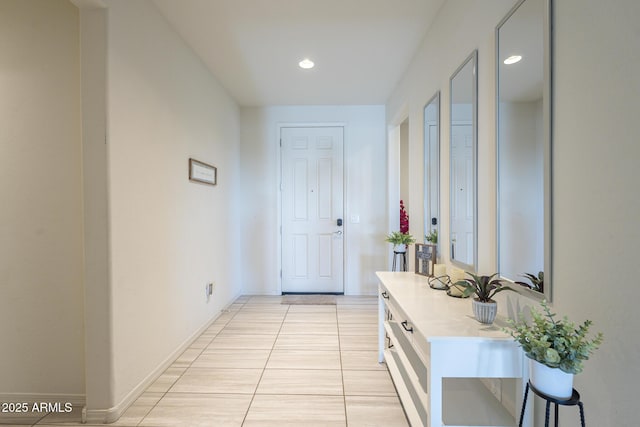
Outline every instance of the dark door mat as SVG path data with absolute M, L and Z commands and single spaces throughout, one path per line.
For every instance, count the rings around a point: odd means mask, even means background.
M 282 298 L 281 304 L 294 305 L 336 305 L 336 295 L 283 295 Z

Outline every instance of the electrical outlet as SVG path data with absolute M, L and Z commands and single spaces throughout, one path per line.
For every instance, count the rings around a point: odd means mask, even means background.
M 210 282 L 205 285 L 205 293 L 206 301 L 209 302 L 214 290 L 216 286 L 215 282 Z

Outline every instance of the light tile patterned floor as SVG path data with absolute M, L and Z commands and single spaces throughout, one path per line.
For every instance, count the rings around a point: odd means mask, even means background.
M 177 427 L 224 426 L 264 427 L 311 426 L 328 427 L 333 426 L 404 427 L 408 425 L 394 387 L 385 366 L 377 363 L 377 299 L 373 297 L 337 296 L 337 305 L 283 305 L 277 296 L 243 296 L 238 299 L 142 395 L 113 426 Z M 37 426 L 79 425 L 77 413 L 63 415 L 48 415 Z

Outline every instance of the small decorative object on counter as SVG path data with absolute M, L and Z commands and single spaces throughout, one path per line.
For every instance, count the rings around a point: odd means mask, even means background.
M 429 286 L 433 289 L 440 290 L 448 290 L 451 284 L 450 276 L 444 275 L 429 277 L 428 282 Z
M 466 272 L 471 277 L 457 282 L 453 285 L 463 287 L 463 293 L 462 297 L 467 297 L 475 293 L 476 297 L 472 301 L 473 312 L 476 318 L 479 322 L 489 324 L 493 323 L 497 313 L 497 303 L 491 298 L 501 291 L 512 291 L 513 289 L 503 284 L 501 280 L 493 278 L 498 275 L 495 273 L 489 276 L 483 275 L 477 275 Z
M 447 290 L 447 295 L 452 297 L 459 298 L 466 298 L 464 295 L 464 288 L 461 286 L 456 284 L 457 282 L 454 283 L 450 278 L 450 284 Z
M 599 347 L 603 340 L 603 333 L 597 333 L 591 340 L 587 337 L 592 321 L 588 320 L 578 327 L 565 316 L 561 319 L 556 319 L 556 315 L 552 311 L 544 299 L 541 303 L 543 314 L 532 307 L 531 312 L 531 323 L 527 322 L 522 312 L 518 321 L 508 320 L 512 329 L 505 329 L 520 345 L 525 353 L 531 360 L 530 379 L 532 385 L 538 390 L 548 395 L 562 399 L 567 399 L 572 396 L 573 386 L 573 376 L 583 371 L 583 361 L 588 360 L 590 355 Z
M 451 283 L 447 291 L 447 295 L 458 298 L 463 298 L 464 287 L 455 284 L 464 279 L 465 274 L 464 270 L 460 269 L 456 267 L 450 266 L 449 269 L 449 274 Z
M 450 275 L 447 275 L 447 266 L 444 264 L 434 264 L 434 270 L 433 277 L 428 279 L 429 286 L 433 289 L 442 290 L 448 290 L 451 283 Z
M 434 268 L 436 260 L 436 246 L 432 244 L 425 244 L 415 243 L 415 273 L 420 275 L 429 276 L 434 276 Z
M 434 276 L 442 276 L 447 275 L 447 266 L 444 264 L 435 264 L 434 267 Z

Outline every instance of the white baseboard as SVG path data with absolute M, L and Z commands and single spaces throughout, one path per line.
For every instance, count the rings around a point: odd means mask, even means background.
M 47 393 L 0 393 L 0 402 L 14 402 L 27 403 L 32 406 L 35 403 L 63 403 L 70 403 L 74 406 L 83 406 L 85 403 L 85 394 L 69 394 Z
M 0 425 L 9 424 L 30 425 L 37 422 L 45 416 L 52 412 L 58 412 L 60 413 L 69 412 L 75 407 L 84 407 L 85 403 L 85 394 L 37 393 L 0 393 L 0 401 L 3 405 L 0 414 Z M 8 407 L 4 407 L 5 404 L 19 404 L 20 409 Z
M 225 306 L 218 314 L 195 332 L 188 338 L 162 362 L 151 372 L 116 405 L 114 407 L 106 409 L 86 409 L 83 413 L 83 422 L 88 423 L 112 423 L 118 420 L 122 415 L 144 392 L 158 377 L 162 375 L 167 368 L 205 331 L 217 320 L 240 295 L 240 294 L 232 298 L 230 303 Z

